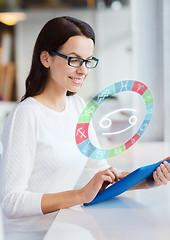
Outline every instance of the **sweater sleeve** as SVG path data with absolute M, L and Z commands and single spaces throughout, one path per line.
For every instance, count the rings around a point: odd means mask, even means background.
M 42 193 L 30 192 L 28 191 L 29 179 L 32 173 L 33 168 L 35 159 L 36 143 L 36 125 L 33 114 L 30 109 L 26 109 L 22 106 L 17 106 L 17 108 L 11 112 L 7 119 L 4 127 L 3 138 L 3 153 L 1 157 L 0 164 L 0 200 L 2 209 L 7 218 L 18 218 L 27 217 L 38 216 L 43 214 L 41 208 L 41 201 Z

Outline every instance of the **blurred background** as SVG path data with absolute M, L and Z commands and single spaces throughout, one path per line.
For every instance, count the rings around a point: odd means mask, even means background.
M 154 113 L 149 128 L 141 139 L 141 141 L 170 141 L 170 99 L 169 95 L 170 83 L 170 0 L 6 0 L 0 0 L 0 139 L 1 141 L 2 130 L 5 119 L 12 107 L 20 100 L 24 93 L 25 89 L 25 80 L 29 72 L 34 44 L 40 30 L 47 21 L 54 17 L 66 15 L 72 16 L 88 22 L 94 29 L 96 34 L 96 45 L 94 54 L 100 61 L 98 67 L 92 71 L 79 93 L 87 102 L 100 90 L 118 81 L 131 79 L 140 81 L 147 85 L 153 93 L 154 101 Z M 100 109 L 100 117 L 109 112 L 127 107 L 138 109 L 138 119 L 143 119 L 144 115 L 143 106 L 140 98 L 133 93 L 116 95 L 105 103 L 104 107 Z M 129 115 L 125 112 L 119 112 L 113 121 L 118 130 L 128 127 L 129 121 Z M 122 141 L 127 141 L 133 133 L 130 129 L 126 137 Z M 98 126 L 98 118 L 95 125 L 99 135 L 101 130 Z M 114 141 L 113 135 L 106 139 Z

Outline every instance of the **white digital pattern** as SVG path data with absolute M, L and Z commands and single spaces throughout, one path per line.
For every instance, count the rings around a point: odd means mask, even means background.
M 136 109 L 124 108 L 123 109 L 119 109 L 109 113 L 109 114 L 106 115 L 100 120 L 99 125 L 103 128 L 109 128 L 111 126 L 112 122 L 113 121 L 109 118 L 108 117 L 113 114 L 120 112 L 131 111 L 131 112 L 135 112 L 135 113 L 137 112 Z M 137 117 L 134 115 L 132 115 L 129 119 L 130 126 L 122 130 L 116 132 L 108 133 L 102 133 L 102 135 L 114 135 L 119 134 L 126 131 L 135 125 L 137 121 Z M 106 121 L 109 123 L 106 125 L 104 125 L 103 122 Z

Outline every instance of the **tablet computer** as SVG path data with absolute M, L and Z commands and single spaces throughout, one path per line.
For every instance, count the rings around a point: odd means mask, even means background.
M 90 203 L 85 203 L 84 206 L 92 205 L 93 204 L 109 199 L 119 195 L 124 192 L 133 187 L 145 179 L 148 178 L 159 165 L 165 161 L 161 161 L 163 162 L 160 162 L 145 166 L 139 168 L 129 174 L 120 180 L 103 191 L 98 194 Z M 167 159 L 166 161 L 170 163 L 169 159 L 168 161 Z

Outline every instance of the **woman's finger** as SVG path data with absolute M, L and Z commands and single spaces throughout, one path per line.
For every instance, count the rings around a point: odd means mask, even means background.
M 168 168 L 167 169 L 166 164 L 162 164 L 161 163 L 160 168 L 164 176 L 167 180 L 168 182 L 170 179 L 170 174 Z
M 116 176 L 115 175 L 111 169 L 112 168 L 109 168 L 105 170 L 105 174 L 111 177 L 112 179 L 112 183 L 116 180 Z
M 109 168 L 112 173 L 114 174 L 115 178 L 114 182 L 115 181 L 116 182 L 120 180 L 118 172 L 112 167 Z
M 164 185 L 168 183 L 168 181 L 164 175 L 163 171 L 162 170 L 162 166 L 160 166 L 156 169 L 156 173 L 158 177 L 162 184 L 164 184 Z
M 163 164 L 165 166 L 166 170 L 166 176 L 169 182 L 170 180 L 170 163 L 169 163 L 166 161 L 164 161 Z
M 108 175 L 103 174 L 101 177 L 102 177 L 103 182 L 107 181 L 111 183 L 115 182 L 114 181 L 112 177 Z
M 156 169 L 153 173 L 154 184 L 155 186 L 159 186 L 163 184 L 162 183 L 157 174 Z

